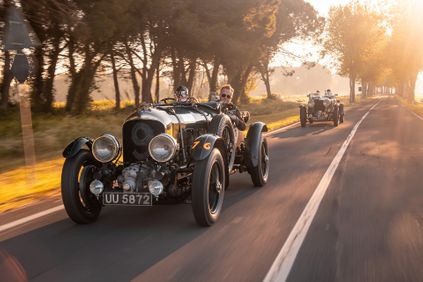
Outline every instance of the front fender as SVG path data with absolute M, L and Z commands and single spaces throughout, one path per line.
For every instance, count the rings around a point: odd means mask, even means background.
M 210 154 L 213 148 L 217 147 L 222 153 L 223 156 L 224 154 L 223 150 L 224 146 L 224 142 L 222 138 L 216 135 L 210 134 L 204 134 L 195 139 L 195 140 L 192 145 L 191 150 L 191 157 L 196 161 L 198 161 L 206 159 Z
M 268 129 L 265 123 L 261 122 L 257 122 L 253 124 L 249 128 L 246 139 L 246 149 L 249 162 L 248 166 L 252 167 L 256 167 L 258 164 L 259 160 L 259 156 L 261 137 L 261 133 L 266 131 L 267 133 Z
M 72 157 L 78 153 L 84 145 L 89 146 L 87 147 L 91 150 L 92 145 L 93 141 L 91 138 L 87 137 L 79 137 L 69 144 L 64 150 L 62 154 L 64 158 L 68 158 Z

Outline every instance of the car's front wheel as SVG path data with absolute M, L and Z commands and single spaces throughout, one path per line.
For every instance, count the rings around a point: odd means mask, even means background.
M 255 187 L 260 187 L 264 186 L 267 182 L 269 174 L 270 166 L 269 152 L 266 138 L 262 136 L 261 138 L 258 155 L 258 161 L 257 166 L 250 168 L 249 171 L 253 183 Z
M 306 126 L 307 118 L 306 108 L 304 107 L 300 107 L 300 121 L 301 127 L 305 127 Z
M 74 156 L 66 159 L 62 170 L 61 183 L 61 191 L 63 204 L 68 215 L 73 221 L 79 224 L 85 224 L 93 222 L 97 219 L 100 213 L 102 206 L 100 202 L 95 195 L 90 192 L 89 187 L 95 172 L 97 164 L 92 155 L 88 150 L 82 150 Z
M 210 226 L 217 221 L 222 209 L 225 190 L 225 177 L 226 177 L 223 157 L 218 149 L 215 147 L 207 158 L 196 163 L 193 173 L 192 186 L 192 207 L 194 216 L 197 223 L 202 226 Z

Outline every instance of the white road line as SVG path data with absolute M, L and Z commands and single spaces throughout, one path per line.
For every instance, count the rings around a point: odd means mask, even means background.
M 293 265 L 297 255 L 312 222 L 317 212 L 318 208 L 338 166 L 358 128 L 363 121 L 368 115 L 381 101 L 380 100 L 370 108 L 367 112 L 356 124 L 331 163 L 314 192 L 291 232 L 264 279 L 264 282 L 277 281 L 286 281 Z
M 278 133 L 285 131 L 286 131 L 299 125 L 300 123 L 301 122 L 296 122 L 294 123 L 289 125 L 272 131 L 265 133 L 264 136 L 267 136 Z
M 64 205 L 60 205 L 34 214 L 20 219 L 6 224 L 0 226 L 0 232 L 6 231 L 7 230 L 18 226 L 29 222 L 36 219 L 64 209 Z

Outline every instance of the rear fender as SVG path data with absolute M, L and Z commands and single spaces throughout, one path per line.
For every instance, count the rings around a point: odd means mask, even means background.
M 222 138 L 216 135 L 210 134 L 204 134 L 195 139 L 195 140 L 192 145 L 191 150 L 191 155 L 194 160 L 197 161 L 203 160 L 207 158 L 210 154 L 213 149 L 214 148 L 218 148 L 222 154 L 225 160 L 224 142 Z
M 91 138 L 87 137 L 79 137 L 69 144 L 64 150 L 62 154 L 64 158 L 70 158 L 74 156 L 85 146 L 87 146 L 90 150 L 91 152 L 91 149 L 93 141 Z
M 246 139 L 246 150 L 248 163 L 247 164 L 248 167 L 255 167 L 258 165 L 259 159 L 259 155 L 261 140 L 261 133 L 263 132 L 267 132 L 268 130 L 267 125 L 262 122 L 257 122 L 253 124 L 249 128 Z

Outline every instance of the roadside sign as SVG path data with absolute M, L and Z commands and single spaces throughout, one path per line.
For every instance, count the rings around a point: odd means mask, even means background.
M 39 44 L 38 40 L 34 36 L 31 41 L 30 33 L 32 30 L 25 20 L 22 12 L 15 7 L 10 7 L 7 12 L 7 16 L 5 32 L 5 50 L 21 50 L 27 48 L 38 46 Z
M 14 58 L 12 68 L 11 66 L 11 71 L 14 76 L 18 81 L 20 83 L 24 83 L 27 79 L 29 75 L 30 68 L 29 65 L 28 60 L 25 54 L 21 52 L 18 52 Z

